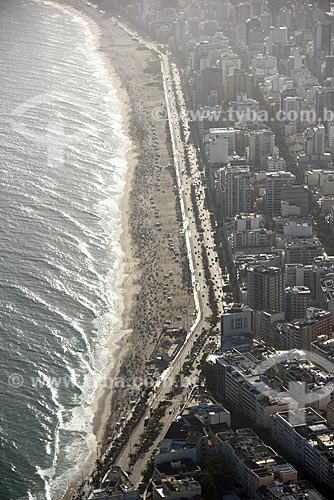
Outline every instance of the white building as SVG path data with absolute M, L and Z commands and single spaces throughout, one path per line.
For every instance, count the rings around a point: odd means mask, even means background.
M 221 328 L 222 344 L 228 337 L 248 335 L 253 335 L 254 327 L 253 310 L 246 305 L 242 304 L 233 303 L 225 306 L 223 314 L 221 318 Z
M 286 201 L 281 201 L 281 214 L 282 218 L 297 217 L 301 216 L 301 209 L 299 206 L 293 205 Z
M 312 231 L 312 225 L 308 223 L 299 223 L 294 221 L 290 221 L 290 222 L 285 223 L 283 227 L 283 231 L 284 237 L 289 238 L 308 238 L 312 237 L 313 232 Z
M 264 56 L 261 54 L 257 54 L 252 60 L 251 67 L 255 76 L 263 76 L 272 75 L 277 73 L 277 58 L 269 55 Z
M 247 495 L 251 498 L 255 498 L 256 494 L 261 487 L 266 487 L 273 486 L 278 479 L 281 483 L 286 483 L 297 480 L 297 472 L 291 465 L 287 463 L 271 448 L 265 445 L 260 439 L 255 432 L 249 429 L 240 429 L 234 432 L 228 431 L 217 434 L 217 440 L 218 452 L 224 459 L 233 472 L 235 480 L 240 484 Z
M 285 171 L 286 169 L 286 160 L 283 158 L 277 155 L 275 156 L 268 156 L 267 161 L 267 168 L 268 172 L 272 172 Z
M 253 213 L 251 214 L 239 214 L 234 217 L 235 227 L 236 231 L 238 232 L 242 231 L 255 230 L 259 229 L 260 227 L 263 223 L 263 219 L 262 215 Z
M 194 416 L 206 427 L 213 425 L 220 424 L 225 424 L 230 427 L 231 423 L 231 419 L 230 412 L 225 409 L 221 404 L 208 404 L 204 403 L 193 406 L 187 406 L 185 409 L 185 415 L 189 414 Z
M 93 489 L 88 493 L 87 500 L 101 500 L 105 499 L 112 500 L 138 500 L 140 499 L 138 491 L 133 486 L 130 482 L 127 474 L 123 472 L 121 468 L 117 466 L 111 466 L 103 478 L 98 489 Z
M 221 355 L 213 355 L 208 357 L 207 364 L 207 374 L 210 373 L 210 380 L 207 379 L 207 386 L 210 391 L 215 393 L 217 398 L 227 402 L 233 410 L 248 418 L 257 426 L 264 428 L 270 428 L 271 424 L 271 415 L 289 408 L 296 408 L 297 404 L 285 389 L 282 382 L 273 377 L 259 374 L 257 367 L 260 362 L 249 352 L 241 352 L 236 349 L 233 349 Z M 212 386 L 211 380 L 214 380 L 214 389 Z
M 291 410 L 277 414 L 272 417 L 272 422 L 273 426 L 272 431 L 274 439 L 280 447 L 287 450 L 289 458 L 300 467 L 315 480 L 320 482 L 333 490 L 334 488 L 334 464 L 333 460 L 334 452 L 334 437 L 333 430 L 326 425 L 326 420 L 311 408 L 303 408 L 296 410 Z
M 312 264 L 315 258 L 325 253 L 320 241 L 317 238 L 302 239 L 299 238 L 288 240 L 284 246 L 285 256 L 285 263 L 300 263 L 306 265 Z
M 211 165 L 227 163 L 229 156 L 232 156 L 235 152 L 235 129 L 231 128 L 213 128 L 209 130 L 209 161 Z
M 271 45 L 276 44 L 280 44 L 288 41 L 288 30 L 286 26 L 275 27 L 271 26 L 270 31 L 270 41 Z
M 196 497 L 201 497 L 201 487 L 199 483 L 193 478 L 189 477 L 190 478 L 177 479 L 173 478 L 169 479 L 163 479 L 157 482 L 158 481 L 153 481 L 153 500 L 173 500 L 188 499 L 190 500 Z
M 236 94 L 236 101 L 231 103 L 230 111 L 232 114 L 232 118 L 235 122 L 237 126 L 241 127 L 247 124 L 248 122 L 258 124 L 259 108 L 259 102 L 253 99 L 248 98 L 247 94 L 241 93 Z

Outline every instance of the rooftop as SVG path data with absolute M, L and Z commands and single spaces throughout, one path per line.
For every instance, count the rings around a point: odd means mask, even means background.
M 323 496 L 316 490 L 315 490 L 311 484 L 306 481 L 297 481 L 297 482 L 286 484 L 281 484 L 268 487 L 268 493 L 272 499 L 293 500 L 307 499 L 312 500 L 325 500 Z
M 155 467 L 160 474 L 168 477 L 169 476 L 185 476 L 188 474 L 192 474 L 200 471 L 200 469 L 193 460 L 186 458 L 181 459 L 174 461 L 168 461 L 155 465 Z

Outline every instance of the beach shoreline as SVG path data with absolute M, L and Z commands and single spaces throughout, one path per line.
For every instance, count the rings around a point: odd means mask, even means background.
M 59 0 L 57 4 L 86 20 L 92 31 L 96 48 L 103 60 L 118 96 L 121 110 L 123 130 L 129 141 L 126 157 L 128 165 L 125 188 L 120 203 L 122 218 L 119 236 L 124 255 L 119 277 L 119 290 L 123 299 L 119 305 L 119 330 L 111 332 L 109 344 L 111 361 L 103 372 L 103 378 L 112 379 L 121 375 L 127 380 L 135 376 L 142 379 L 149 374 L 158 373 L 152 361 L 160 351 L 171 352 L 181 345 L 182 338 L 174 338 L 164 334 L 163 326 L 171 324 L 184 331 L 188 330 L 189 317 L 194 311 L 193 293 L 189 283 L 185 278 L 188 262 L 179 206 L 175 174 L 170 167 L 171 150 L 165 120 L 155 121 L 153 112 L 158 108 L 164 108 L 165 102 L 160 63 L 157 55 L 148 49 L 144 49 L 125 32 L 108 20 L 95 21 L 76 1 L 74 6 L 70 0 Z M 132 413 L 133 399 L 140 401 L 143 389 L 114 390 L 101 385 L 96 392 L 92 406 L 94 415 L 93 426 L 97 446 L 82 468 L 87 482 L 94 472 L 96 460 L 108 451 L 109 444 L 116 435 L 115 424 Z M 80 478 L 75 478 L 62 499 L 67 500 L 76 498 L 81 483 Z M 172 301 L 168 300 L 165 292 L 167 288 Z
M 90 476 L 94 469 L 99 444 L 103 443 L 106 426 L 110 416 L 110 410 L 112 405 L 113 391 L 104 385 L 104 380 L 113 380 L 118 376 L 122 363 L 131 349 L 131 344 L 127 342 L 131 336 L 131 331 L 129 320 L 134 295 L 140 288 L 133 283 L 138 280 L 138 269 L 134 273 L 135 261 L 133 255 L 131 237 L 128 220 L 131 188 L 137 162 L 137 146 L 131 139 L 130 129 L 131 113 L 129 102 L 129 96 L 124 87 L 119 76 L 111 64 L 110 60 L 100 47 L 103 41 L 103 31 L 97 22 L 85 12 L 80 10 L 78 5 L 73 6 L 69 1 L 58 0 L 50 2 L 75 15 L 79 16 L 87 22 L 94 38 L 95 47 L 103 61 L 118 96 L 122 119 L 122 129 L 129 142 L 126 153 L 127 171 L 124 189 L 119 204 L 121 215 L 121 222 L 118 237 L 124 255 L 121 267 L 118 271 L 119 275 L 117 290 L 122 297 L 122 305 L 116 312 L 118 318 L 117 329 L 114 328 L 108 342 L 111 360 L 103 371 L 102 382 L 96 391 L 91 405 L 94 415 L 92 425 L 94 434 L 96 438 L 97 447 L 87 459 L 85 466 L 81 468 L 85 476 Z M 81 483 L 79 475 L 68 488 L 63 497 L 64 500 L 72 498 Z

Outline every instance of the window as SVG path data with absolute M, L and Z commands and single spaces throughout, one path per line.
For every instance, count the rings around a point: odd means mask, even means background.
M 243 318 L 236 318 L 235 321 L 235 328 L 236 330 L 244 328 L 243 327 Z

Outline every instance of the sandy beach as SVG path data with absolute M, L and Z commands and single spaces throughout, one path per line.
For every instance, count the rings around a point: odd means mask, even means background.
M 110 343 L 110 364 L 105 368 L 104 378 L 122 377 L 130 387 L 117 389 L 103 386 L 97 391 L 93 406 L 95 416 L 93 426 L 96 437 L 98 454 L 102 454 L 110 445 L 119 432 L 115 424 L 128 416 L 135 401 L 140 400 L 142 388 L 132 386 L 131 379 L 158 375 L 158 370 L 152 361 L 157 354 L 164 352 L 172 356 L 183 338 L 164 333 L 163 328 L 169 326 L 187 330 L 191 325 L 195 308 L 192 294 L 184 236 L 181 229 L 181 217 L 174 170 L 170 162 L 171 153 L 164 112 L 165 104 L 159 58 L 156 54 L 142 47 L 125 32 L 107 20 L 96 21 L 78 9 L 76 1 L 75 8 L 69 2 L 61 2 L 64 7 L 84 17 L 91 27 L 96 45 L 105 63 L 118 94 L 122 112 L 124 130 L 131 144 L 127 153 L 129 169 L 122 204 L 122 219 L 121 240 L 125 255 L 123 269 L 118 279 L 124 300 L 119 304 L 119 315 L 122 319 L 118 331 L 111 332 Z M 95 451 L 82 467 L 89 476 L 97 456 Z M 76 498 L 77 483 L 70 487 L 63 499 Z

